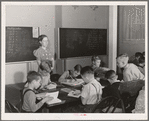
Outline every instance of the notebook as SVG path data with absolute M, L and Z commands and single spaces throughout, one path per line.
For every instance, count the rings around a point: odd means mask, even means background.
M 68 93 L 73 90 L 69 88 L 62 88 L 61 91 Z

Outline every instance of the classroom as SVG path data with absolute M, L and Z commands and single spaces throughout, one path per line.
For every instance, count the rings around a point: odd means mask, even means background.
M 66 119 L 70 119 L 71 115 L 75 119 L 82 118 L 80 119 L 91 118 L 93 114 L 101 114 L 106 113 L 111 114 L 129 114 L 130 116 L 124 118 L 129 119 L 147 119 L 147 100 L 145 97 L 145 91 L 147 95 L 147 73 L 148 68 L 146 65 L 148 52 L 147 49 L 147 28 L 148 18 L 147 3 L 146 1 L 120 2 L 67 2 L 35 2 L 2 2 L 2 45 L 1 54 L 2 58 L 1 68 L 2 66 L 2 79 L 1 86 L 3 98 L 1 100 L 3 119 L 9 119 L 8 114 L 27 114 L 34 113 L 46 115 L 52 115 L 54 120 L 54 114 L 60 114 L 59 118 L 64 114 L 70 113 Z M 133 115 L 144 114 L 137 118 Z M 96 115 L 95 117 L 95 119 L 101 119 Z M 39 119 L 44 120 L 45 117 L 43 118 L 39 116 Z M 15 119 L 16 117 L 11 118 Z

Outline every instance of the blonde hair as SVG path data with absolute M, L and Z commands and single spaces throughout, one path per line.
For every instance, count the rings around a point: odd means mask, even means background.
M 119 55 L 116 59 L 121 61 L 122 62 L 128 63 L 129 58 L 127 53 L 126 53 Z

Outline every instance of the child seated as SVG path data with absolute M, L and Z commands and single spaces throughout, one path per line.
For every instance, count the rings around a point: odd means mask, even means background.
M 138 64 L 138 68 L 143 75 L 145 75 L 145 57 L 142 55 L 139 59 Z
M 116 79 L 119 77 L 117 76 L 115 71 L 114 70 L 110 70 L 106 72 L 108 73 L 105 74 L 105 76 L 110 83 L 110 85 L 104 88 L 103 91 L 102 97 L 113 96 L 119 97 L 119 89 L 120 81 Z
M 128 63 L 129 58 L 127 54 L 123 54 L 119 55 L 116 59 L 117 59 L 117 65 L 119 68 L 123 68 L 124 69 L 123 72 L 123 80 L 125 81 L 129 81 L 141 79 L 144 80 L 144 76 L 140 71 L 137 66 L 131 63 Z
M 126 99 L 124 98 L 130 96 L 125 94 L 124 96 L 121 94 L 120 93 L 119 86 L 120 88 L 121 81 L 117 80 L 118 78 L 118 76 L 117 76 L 115 71 L 113 70 L 109 70 L 105 75 L 106 79 L 110 82 L 110 85 L 106 86 L 108 87 L 103 88 L 103 92 L 102 97 L 103 98 L 110 96 L 113 96 L 123 100 L 123 102 L 127 102 L 125 101 Z M 121 103 L 118 103 L 118 104 L 115 111 L 113 112 L 122 112 L 122 108 Z M 126 107 L 128 104 L 129 103 L 125 103 Z
M 38 72 L 32 71 L 28 73 L 27 77 L 27 81 L 28 83 L 27 87 L 24 88 L 23 93 L 23 99 L 22 112 L 26 112 L 28 113 L 35 112 L 42 107 L 44 103 L 48 101 L 54 99 L 51 97 L 45 97 L 45 94 L 35 94 L 35 90 L 39 88 L 41 84 L 41 79 L 42 79 L 41 75 Z M 42 98 L 42 100 L 37 103 L 36 104 L 36 100 L 37 96 L 38 98 Z
M 92 62 L 92 66 L 91 66 L 94 71 L 95 80 L 96 78 L 99 82 L 100 78 L 105 78 L 105 75 L 106 71 L 110 70 L 110 69 L 105 67 L 101 67 L 101 62 L 102 64 L 100 57 L 98 55 L 94 55 L 94 57 L 93 55 L 91 60 Z M 98 76 L 97 77 L 97 75 L 98 75 Z
M 132 63 L 136 65 L 138 65 L 139 58 L 143 55 L 142 54 L 141 52 L 136 52 L 135 54 L 135 58 Z
M 52 82 L 51 82 L 50 78 L 50 74 L 51 70 L 49 70 L 49 64 L 46 62 L 41 62 L 40 67 L 39 65 L 40 70 L 39 74 L 40 73 L 42 77 L 42 83 L 40 89 L 48 88 L 52 87 L 50 88 L 55 87 L 56 89 L 56 83 Z M 51 85 L 51 86 L 50 87 L 50 85 Z M 54 85 L 55 85 L 55 86 L 54 87 Z
M 81 75 L 83 79 L 86 84 L 83 86 L 81 94 L 81 99 L 83 106 L 84 104 L 84 109 L 86 112 L 90 112 L 96 103 L 97 104 L 101 99 L 102 91 L 102 87 L 98 81 L 96 80 L 95 80 L 94 76 L 94 72 L 92 68 L 88 66 L 87 66 L 83 68 L 82 67 L 81 74 Z
M 60 77 L 58 81 L 61 83 L 62 82 L 66 82 L 67 80 L 68 79 L 75 80 L 77 76 L 78 77 L 80 74 L 80 72 L 82 68 L 82 66 L 78 64 L 78 66 L 77 64 L 74 68 L 74 70 L 69 70 L 64 72 Z

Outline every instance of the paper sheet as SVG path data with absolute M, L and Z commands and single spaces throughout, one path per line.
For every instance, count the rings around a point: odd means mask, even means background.
M 38 38 L 39 34 L 39 30 L 38 29 L 40 28 L 36 27 L 33 27 L 32 31 L 33 35 L 33 38 Z

